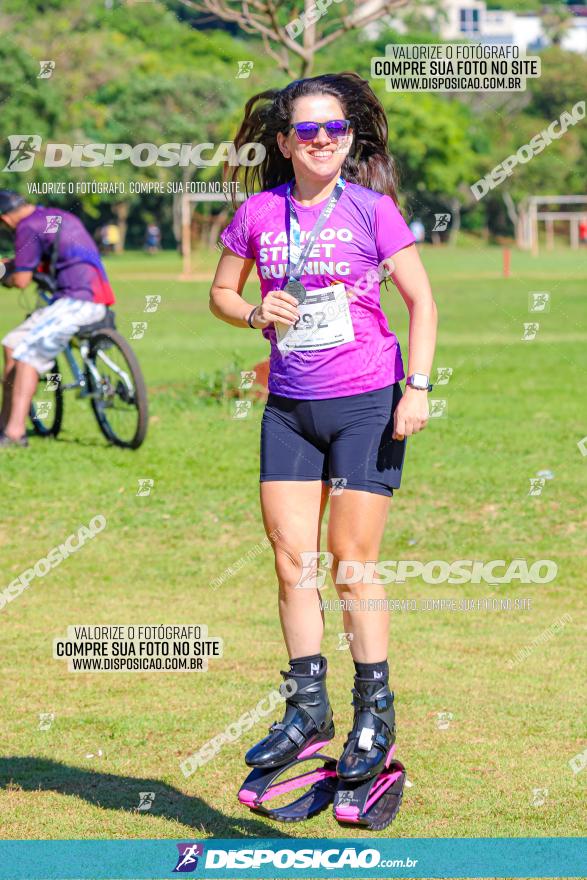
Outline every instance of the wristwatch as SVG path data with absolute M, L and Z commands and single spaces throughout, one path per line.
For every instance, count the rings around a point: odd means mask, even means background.
M 430 383 L 428 375 L 420 373 L 415 373 L 407 377 L 406 382 L 406 387 L 411 387 L 418 390 L 432 391 L 433 387 Z

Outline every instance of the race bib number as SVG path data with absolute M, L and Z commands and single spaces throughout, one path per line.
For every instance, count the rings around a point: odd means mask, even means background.
M 305 302 L 298 306 L 299 318 L 295 325 L 291 326 L 275 321 L 278 349 L 283 353 L 290 351 L 320 350 L 335 347 L 348 342 L 354 341 L 355 337 L 345 286 L 340 282 L 329 287 L 315 290 L 307 291 Z

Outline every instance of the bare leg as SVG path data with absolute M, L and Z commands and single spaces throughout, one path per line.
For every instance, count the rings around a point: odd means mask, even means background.
M 319 601 L 319 591 L 315 588 L 297 587 L 303 572 L 302 552 L 315 552 L 319 550 L 321 522 L 328 496 L 328 489 L 319 481 L 268 481 L 260 483 L 261 505 L 265 529 L 273 544 L 275 564 L 279 587 L 279 612 L 284 638 L 290 659 L 320 653 L 321 642 L 324 628 L 323 614 Z
M 28 416 L 32 399 L 37 387 L 39 376 L 34 367 L 21 361 L 16 361 L 10 416 L 5 429 L 5 435 L 14 440 L 19 440 L 26 432 L 26 420 Z
M 340 560 L 355 561 L 359 563 L 377 562 L 380 544 L 390 504 L 390 497 L 362 491 L 344 489 L 341 494 L 332 496 L 328 533 L 328 550 L 333 554 L 332 573 L 335 580 Z M 386 597 L 385 586 L 361 581 L 355 584 L 336 584 L 337 592 L 354 610 L 343 610 L 343 622 L 346 633 L 351 633 L 350 650 L 355 661 L 367 663 L 379 662 L 387 659 L 389 614 L 386 610 L 360 610 L 360 600 L 380 600 Z M 340 573 L 344 574 L 346 566 L 342 565 Z M 352 566 L 347 571 L 352 574 Z
M 13 350 L 4 346 L 4 367 L 2 383 L 3 388 L 2 399 L 2 406 L 0 412 L 0 430 L 3 431 L 8 421 L 10 413 L 12 392 L 15 375 L 15 362 L 13 358 Z

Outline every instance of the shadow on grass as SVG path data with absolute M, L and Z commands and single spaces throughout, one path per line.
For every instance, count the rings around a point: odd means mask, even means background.
M 34 429 L 29 428 L 25 431 L 30 446 L 40 448 L 46 445 L 58 444 L 69 446 L 75 445 L 81 447 L 96 448 L 100 447 L 105 448 L 113 447 L 113 444 L 108 441 L 99 433 L 95 439 L 82 439 L 75 437 L 67 437 L 59 436 L 58 438 L 52 437 L 40 437 Z M 34 443 L 30 443 L 31 439 Z
M 264 823 L 253 818 L 247 818 L 242 806 L 243 817 L 235 819 L 222 813 L 201 797 L 188 795 L 157 779 L 124 776 L 84 769 L 41 758 L 19 756 L 0 758 L 0 789 L 15 785 L 26 791 L 51 791 L 64 795 L 79 797 L 96 806 L 143 815 L 155 816 L 178 822 L 195 829 L 196 833 L 203 830 L 212 837 L 225 837 L 288 838 L 271 822 Z M 138 813 L 139 792 L 155 792 L 155 798 L 149 811 L 145 813 Z

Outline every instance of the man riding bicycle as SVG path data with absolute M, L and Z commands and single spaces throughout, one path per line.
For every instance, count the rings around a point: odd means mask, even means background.
M 25 288 L 33 278 L 33 274 L 40 266 L 55 276 L 55 292 L 49 305 L 35 310 L 25 321 L 6 335 L 2 341 L 5 359 L 2 408 L 0 414 L 0 448 L 11 446 L 27 446 L 26 422 L 39 377 L 50 370 L 56 358 L 80 329 L 104 319 L 107 307 L 113 304 L 115 299 L 96 245 L 87 230 L 76 216 L 62 209 L 38 206 L 28 203 L 24 197 L 10 190 L 0 190 L 0 222 L 15 234 L 15 255 L 13 260 L 5 261 L 6 271 L 1 283 L 9 287 Z

